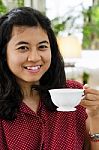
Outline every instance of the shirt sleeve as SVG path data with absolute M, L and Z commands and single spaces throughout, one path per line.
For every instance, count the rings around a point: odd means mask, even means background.
M 2 122 L 0 118 L 0 150 L 7 150 L 7 147 L 5 138 L 3 129 L 2 124 Z
M 73 80 L 67 80 L 66 83 L 66 88 L 73 88 L 82 89 L 83 88 L 83 84 L 77 81 Z

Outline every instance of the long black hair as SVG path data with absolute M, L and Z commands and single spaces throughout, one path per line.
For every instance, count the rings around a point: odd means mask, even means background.
M 30 89 L 35 88 L 40 91 L 39 92 L 43 99 L 44 103 L 50 111 L 51 110 L 55 110 L 56 106 L 51 102 L 51 99 L 48 90 L 54 88 L 60 88 L 64 87 L 66 82 L 64 68 L 64 62 L 59 50 L 57 43 L 57 41 L 54 33 L 51 27 L 51 23 L 49 19 L 40 12 L 39 11 L 29 7 L 19 7 L 21 8 L 16 8 L 11 10 L 11 11 L 4 15 L 0 18 L 0 118 L 2 118 L 8 120 L 12 120 L 15 118 L 18 111 L 23 98 L 23 95 L 21 91 L 20 87 L 16 81 L 16 79 L 12 72 L 9 70 L 6 59 L 6 55 L 7 43 L 10 41 L 12 32 L 13 26 L 41 26 L 43 30 L 47 33 L 50 42 L 51 50 L 51 55 L 52 55 L 50 68 L 48 70 L 41 78 L 40 81 L 40 85 L 37 87 L 32 86 Z

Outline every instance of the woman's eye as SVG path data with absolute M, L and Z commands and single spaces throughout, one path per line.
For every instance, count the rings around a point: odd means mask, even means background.
M 48 48 L 48 46 L 46 45 L 40 45 L 39 48 L 40 50 L 44 50 Z
M 26 46 L 19 46 L 21 47 L 17 48 L 18 50 L 23 51 L 27 51 L 29 48 Z

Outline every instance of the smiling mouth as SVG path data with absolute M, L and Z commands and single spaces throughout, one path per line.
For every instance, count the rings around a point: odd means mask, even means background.
M 41 66 L 39 65 L 35 66 L 29 66 L 23 67 L 26 69 L 31 72 L 38 72 L 40 70 Z

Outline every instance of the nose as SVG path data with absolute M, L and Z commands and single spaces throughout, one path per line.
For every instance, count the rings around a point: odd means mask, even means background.
M 28 61 L 31 61 L 36 62 L 42 59 L 41 58 L 41 57 L 38 50 L 35 48 L 33 48 L 29 53 L 28 57 Z

